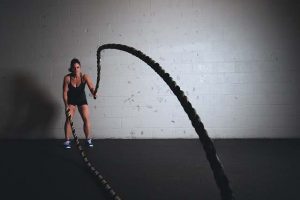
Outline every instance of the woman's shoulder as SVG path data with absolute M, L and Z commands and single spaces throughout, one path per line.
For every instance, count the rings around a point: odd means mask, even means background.
M 85 81 L 91 77 L 87 74 L 83 74 L 82 72 L 82 77 L 84 81 L 85 79 Z
M 70 81 L 70 78 L 71 74 L 67 74 L 64 76 L 64 80 L 69 81 Z

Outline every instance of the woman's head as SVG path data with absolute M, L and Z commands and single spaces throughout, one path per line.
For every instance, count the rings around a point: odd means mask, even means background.
M 77 74 L 75 73 L 79 71 L 80 73 L 80 69 L 81 65 L 79 59 L 75 58 L 74 58 L 71 60 L 70 67 L 68 70 L 72 73 Z

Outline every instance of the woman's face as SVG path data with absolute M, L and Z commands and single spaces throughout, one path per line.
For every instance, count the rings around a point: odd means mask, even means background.
M 72 69 L 74 74 L 80 74 L 80 65 L 77 63 L 74 64 Z

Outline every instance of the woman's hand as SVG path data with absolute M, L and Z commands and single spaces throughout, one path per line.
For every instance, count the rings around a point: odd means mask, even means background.
M 93 88 L 91 88 L 90 91 L 91 92 L 89 96 L 92 96 L 95 100 L 97 97 L 97 93 L 95 93 L 95 89 Z
M 93 98 L 96 99 L 97 97 L 97 93 L 93 93 Z

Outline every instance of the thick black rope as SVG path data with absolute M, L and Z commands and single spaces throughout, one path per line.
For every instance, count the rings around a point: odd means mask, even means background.
M 88 159 L 86 154 L 83 148 L 80 143 L 78 138 L 75 132 L 75 129 L 73 124 L 72 117 L 70 113 L 70 109 L 67 109 L 66 112 L 66 116 L 68 119 L 70 123 L 72 131 L 73 136 L 75 140 L 78 151 L 79 150 L 83 160 L 85 164 L 93 175 L 95 176 L 98 181 L 103 187 L 107 193 L 111 196 L 113 200 L 122 200 L 112 188 L 109 184 L 100 173 L 92 164 Z
M 206 154 L 206 156 L 210 164 L 211 168 L 213 172 L 216 183 L 219 188 L 221 194 L 222 200 L 234 200 L 233 192 L 230 186 L 229 181 L 225 173 L 222 165 L 217 155 L 216 150 L 212 141 L 208 135 L 200 118 L 184 93 L 169 74 L 165 72 L 165 71 L 160 65 L 140 51 L 128 46 L 119 44 L 106 44 L 99 47 L 97 51 L 97 81 L 95 89 L 95 94 L 99 88 L 101 65 L 100 63 L 101 59 L 101 51 L 105 49 L 115 49 L 124 51 L 129 53 L 137 57 L 143 61 L 151 67 L 167 84 L 176 96 L 187 114 L 190 120 L 198 135 Z

